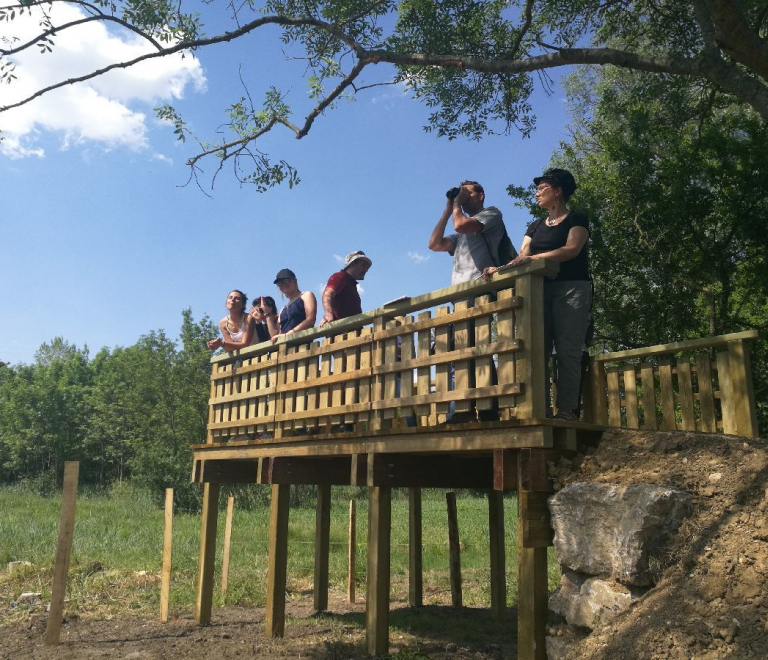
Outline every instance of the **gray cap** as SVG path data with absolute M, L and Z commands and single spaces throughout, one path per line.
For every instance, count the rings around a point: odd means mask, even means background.
M 354 262 L 359 260 L 363 260 L 367 262 L 370 269 L 372 263 L 371 259 L 367 257 L 363 251 L 356 251 L 346 256 L 344 263 L 344 269 L 350 266 Z
M 274 284 L 277 284 L 279 280 L 286 279 L 297 279 L 295 274 L 290 269 L 284 268 L 278 272 L 274 281 Z

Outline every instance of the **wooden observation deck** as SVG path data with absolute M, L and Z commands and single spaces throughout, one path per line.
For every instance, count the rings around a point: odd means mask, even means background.
M 420 487 L 488 489 L 492 612 L 500 618 L 506 603 L 503 492 L 518 491 L 518 658 L 546 658 L 544 642 L 547 616 L 547 547 L 553 541 L 546 498 L 552 493 L 547 463 L 596 441 L 607 426 L 718 428 L 738 432 L 726 415 L 743 414 L 743 396 L 732 406 L 740 383 L 752 405 L 747 342 L 757 333 L 734 335 L 725 358 L 701 360 L 691 368 L 689 359 L 672 363 L 631 365 L 635 355 L 611 354 L 624 366 L 605 368 L 613 359 L 602 355 L 592 366 L 585 398 L 587 417 L 601 423 L 563 422 L 546 418 L 543 325 L 543 280 L 559 270 L 554 262 L 537 261 L 496 276 L 492 282 L 469 283 L 395 301 L 376 310 L 296 334 L 275 345 L 266 343 L 213 358 L 206 444 L 194 445 L 193 481 L 204 485 L 196 619 L 201 625 L 210 623 L 219 489 L 221 483 L 269 484 L 272 488 L 266 617 L 267 635 L 282 636 L 284 629 L 289 487 L 294 484 L 318 485 L 314 598 L 317 611 L 327 610 L 330 495 L 333 484 L 369 487 L 368 560 L 366 610 L 367 651 L 376 656 L 388 651 L 390 566 L 391 488 L 410 488 L 410 604 L 421 605 Z M 718 391 L 718 368 L 734 388 Z M 488 420 L 450 423 L 451 408 L 459 419 Z M 642 394 L 642 383 L 655 385 Z M 686 349 L 677 345 L 669 353 Z

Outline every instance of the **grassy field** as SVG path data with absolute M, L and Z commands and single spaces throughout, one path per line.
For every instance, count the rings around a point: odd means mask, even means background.
M 158 612 L 163 527 L 163 513 L 156 500 L 145 493 L 124 489 L 107 494 L 79 493 L 68 592 L 68 611 L 82 616 L 113 617 L 131 613 L 149 614 Z M 0 559 L 3 569 L 0 575 L 0 623 L 10 623 L 24 616 L 24 606 L 11 606 L 24 591 L 41 592 L 45 603 L 49 598 L 61 501 L 59 496 L 43 497 L 20 489 L 0 488 Z M 220 594 L 218 574 L 215 605 L 264 606 L 266 589 L 268 505 L 259 504 L 240 510 L 236 498 L 231 549 L 229 588 L 224 604 Z M 457 495 L 464 601 L 466 606 L 485 607 L 490 603 L 487 499 L 480 495 L 459 491 Z M 423 497 L 424 581 L 425 604 L 450 603 L 445 491 L 424 490 Z M 357 593 L 364 597 L 366 572 L 367 501 L 358 489 L 334 488 L 331 526 L 330 589 L 338 594 L 346 593 L 348 508 L 350 495 L 357 495 Z M 199 535 L 199 513 L 177 510 L 174 520 L 171 613 L 187 614 L 193 611 Z M 314 507 L 306 505 L 290 509 L 288 583 L 289 597 L 298 598 L 311 593 L 314 558 Z M 392 600 L 407 600 L 408 584 L 407 548 L 408 538 L 407 498 L 399 492 L 392 495 Z M 516 605 L 517 564 L 516 557 L 516 503 L 513 497 L 505 499 L 508 605 Z M 9 575 L 4 569 L 8 561 L 30 561 L 31 566 Z M 224 532 L 224 511 L 220 512 L 217 557 L 220 563 Z M 559 581 L 559 568 L 550 556 L 550 590 Z

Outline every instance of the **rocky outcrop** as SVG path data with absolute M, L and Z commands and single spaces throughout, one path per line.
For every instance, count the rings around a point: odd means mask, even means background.
M 589 482 L 581 482 L 567 485 L 548 501 L 554 530 L 554 551 L 563 571 L 560 588 L 550 597 L 550 609 L 565 618 L 569 624 L 594 629 L 615 617 L 643 595 L 653 583 L 649 560 L 653 552 L 678 529 L 683 519 L 691 510 L 691 497 L 679 489 L 644 484 L 627 486 Z

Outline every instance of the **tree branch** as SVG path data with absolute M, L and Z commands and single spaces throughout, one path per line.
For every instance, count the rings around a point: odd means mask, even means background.
M 768 44 L 749 25 L 738 3 L 728 0 L 703 0 L 708 10 L 713 22 L 718 44 L 729 57 L 751 69 L 765 80 L 768 80 Z

